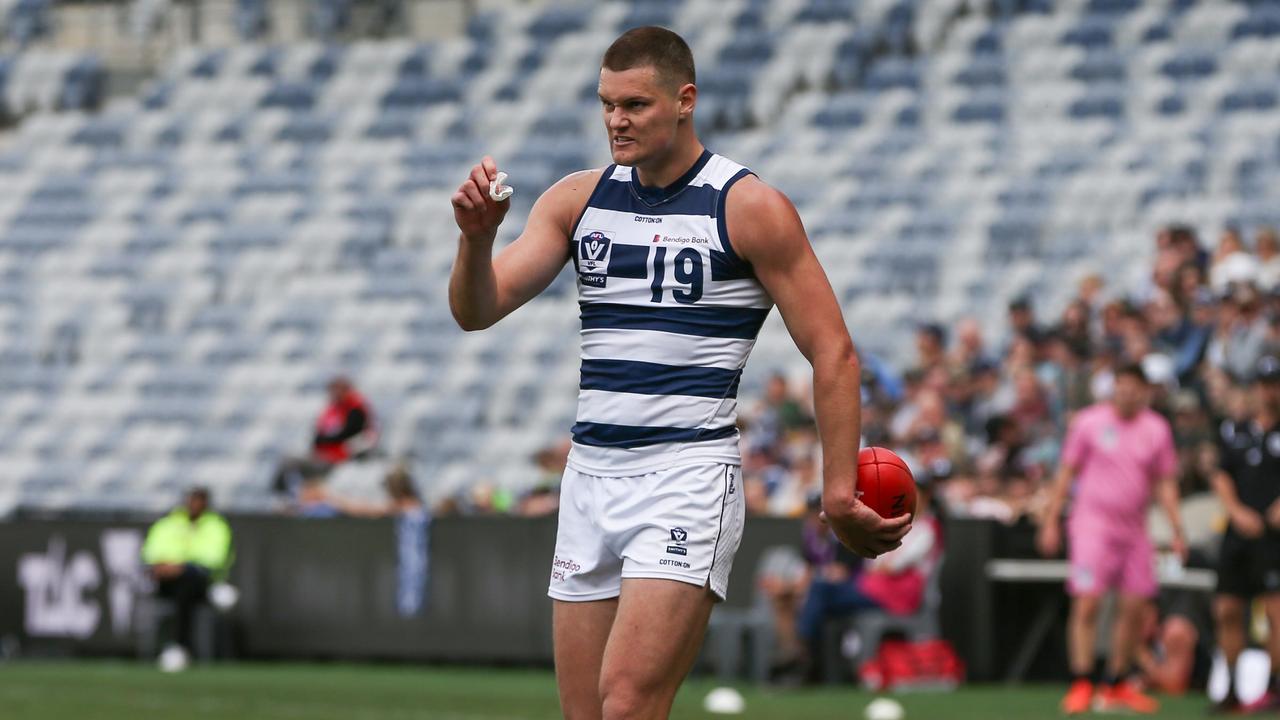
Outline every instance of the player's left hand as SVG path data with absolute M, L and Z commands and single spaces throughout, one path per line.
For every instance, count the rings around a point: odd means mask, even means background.
M 855 498 L 844 501 L 830 501 L 824 498 L 823 505 L 824 509 L 819 518 L 828 524 L 840 542 L 853 552 L 865 558 L 875 558 L 900 546 L 902 539 L 911 529 L 912 516 L 908 513 L 892 519 L 885 519 L 868 506 Z
M 1188 558 L 1188 548 L 1185 539 L 1181 533 L 1176 533 L 1173 537 L 1170 544 L 1170 548 L 1178 557 L 1181 563 L 1185 564 Z
M 1280 499 L 1276 499 L 1268 508 L 1266 515 L 1267 523 L 1275 530 L 1280 530 Z

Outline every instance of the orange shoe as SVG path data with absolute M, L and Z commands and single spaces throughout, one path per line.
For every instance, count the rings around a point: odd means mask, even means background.
M 1104 688 L 1100 691 L 1094 704 L 1094 710 L 1101 712 L 1123 712 L 1143 714 L 1155 714 L 1159 708 L 1159 703 L 1153 698 L 1145 694 L 1130 682 L 1122 682 L 1116 685 Z
M 1094 685 L 1087 678 L 1074 681 L 1061 702 L 1061 708 L 1064 714 L 1069 715 L 1081 714 L 1090 711 L 1094 693 Z

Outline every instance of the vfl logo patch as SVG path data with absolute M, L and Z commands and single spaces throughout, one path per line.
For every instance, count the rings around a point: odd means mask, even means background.
M 601 231 L 590 230 L 578 240 L 578 255 L 579 277 L 582 284 L 586 286 L 604 288 L 607 283 L 607 271 L 612 248 L 612 240 L 611 235 Z
M 675 527 L 670 529 L 670 544 L 666 548 L 666 553 L 683 556 L 687 556 L 687 549 L 686 547 L 688 535 L 686 528 Z

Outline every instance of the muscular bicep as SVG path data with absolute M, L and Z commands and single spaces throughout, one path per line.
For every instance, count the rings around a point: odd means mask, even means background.
M 726 208 L 730 237 L 745 260 L 751 264 L 758 279 L 773 299 L 798 349 L 811 361 L 821 349 L 846 349 L 850 343 L 840 307 L 827 277 L 808 240 L 798 213 L 785 197 L 752 177 L 739 183 L 727 199 Z
M 524 230 L 517 239 L 497 254 L 493 263 L 500 315 L 504 316 L 527 302 L 548 287 L 570 258 L 569 243 L 572 224 L 583 207 L 600 175 L 600 170 L 576 173 L 565 178 L 547 191 L 534 205 Z

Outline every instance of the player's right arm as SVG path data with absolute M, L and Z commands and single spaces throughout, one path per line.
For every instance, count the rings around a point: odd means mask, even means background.
M 1229 521 L 1239 534 L 1247 538 L 1257 538 L 1263 535 L 1265 528 L 1264 522 L 1260 513 L 1241 502 L 1237 494 L 1234 481 L 1226 471 L 1219 469 L 1210 478 L 1211 484 L 1227 512 Z
M 1049 491 L 1049 497 L 1043 508 L 1036 540 L 1038 550 L 1045 556 L 1056 556 L 1061 548 L 1061 515 L 1073 480 L 1076 474 L 1076 467 L 1064 459 L 1060 464 Z
M 451 198 L 456 222 L 460 230 L 459 247 L 449 284 L 450 307 L 458 326 L 468 331 L 484 329 L 491 326 L 544 290 L 554 279 L 568 259 L 569 237 L 578 212 L 584 207 L 601 174 L 601 170 L 584 171 L 567 176 L 546 191 L 535 203 L 521 236 L 494 258 L 492 249 L 498 228 L 510 207 L 510 200 L 494 201 L 489 194 L 489 183 L 498 176 L 496 163 L 486 156 Z

